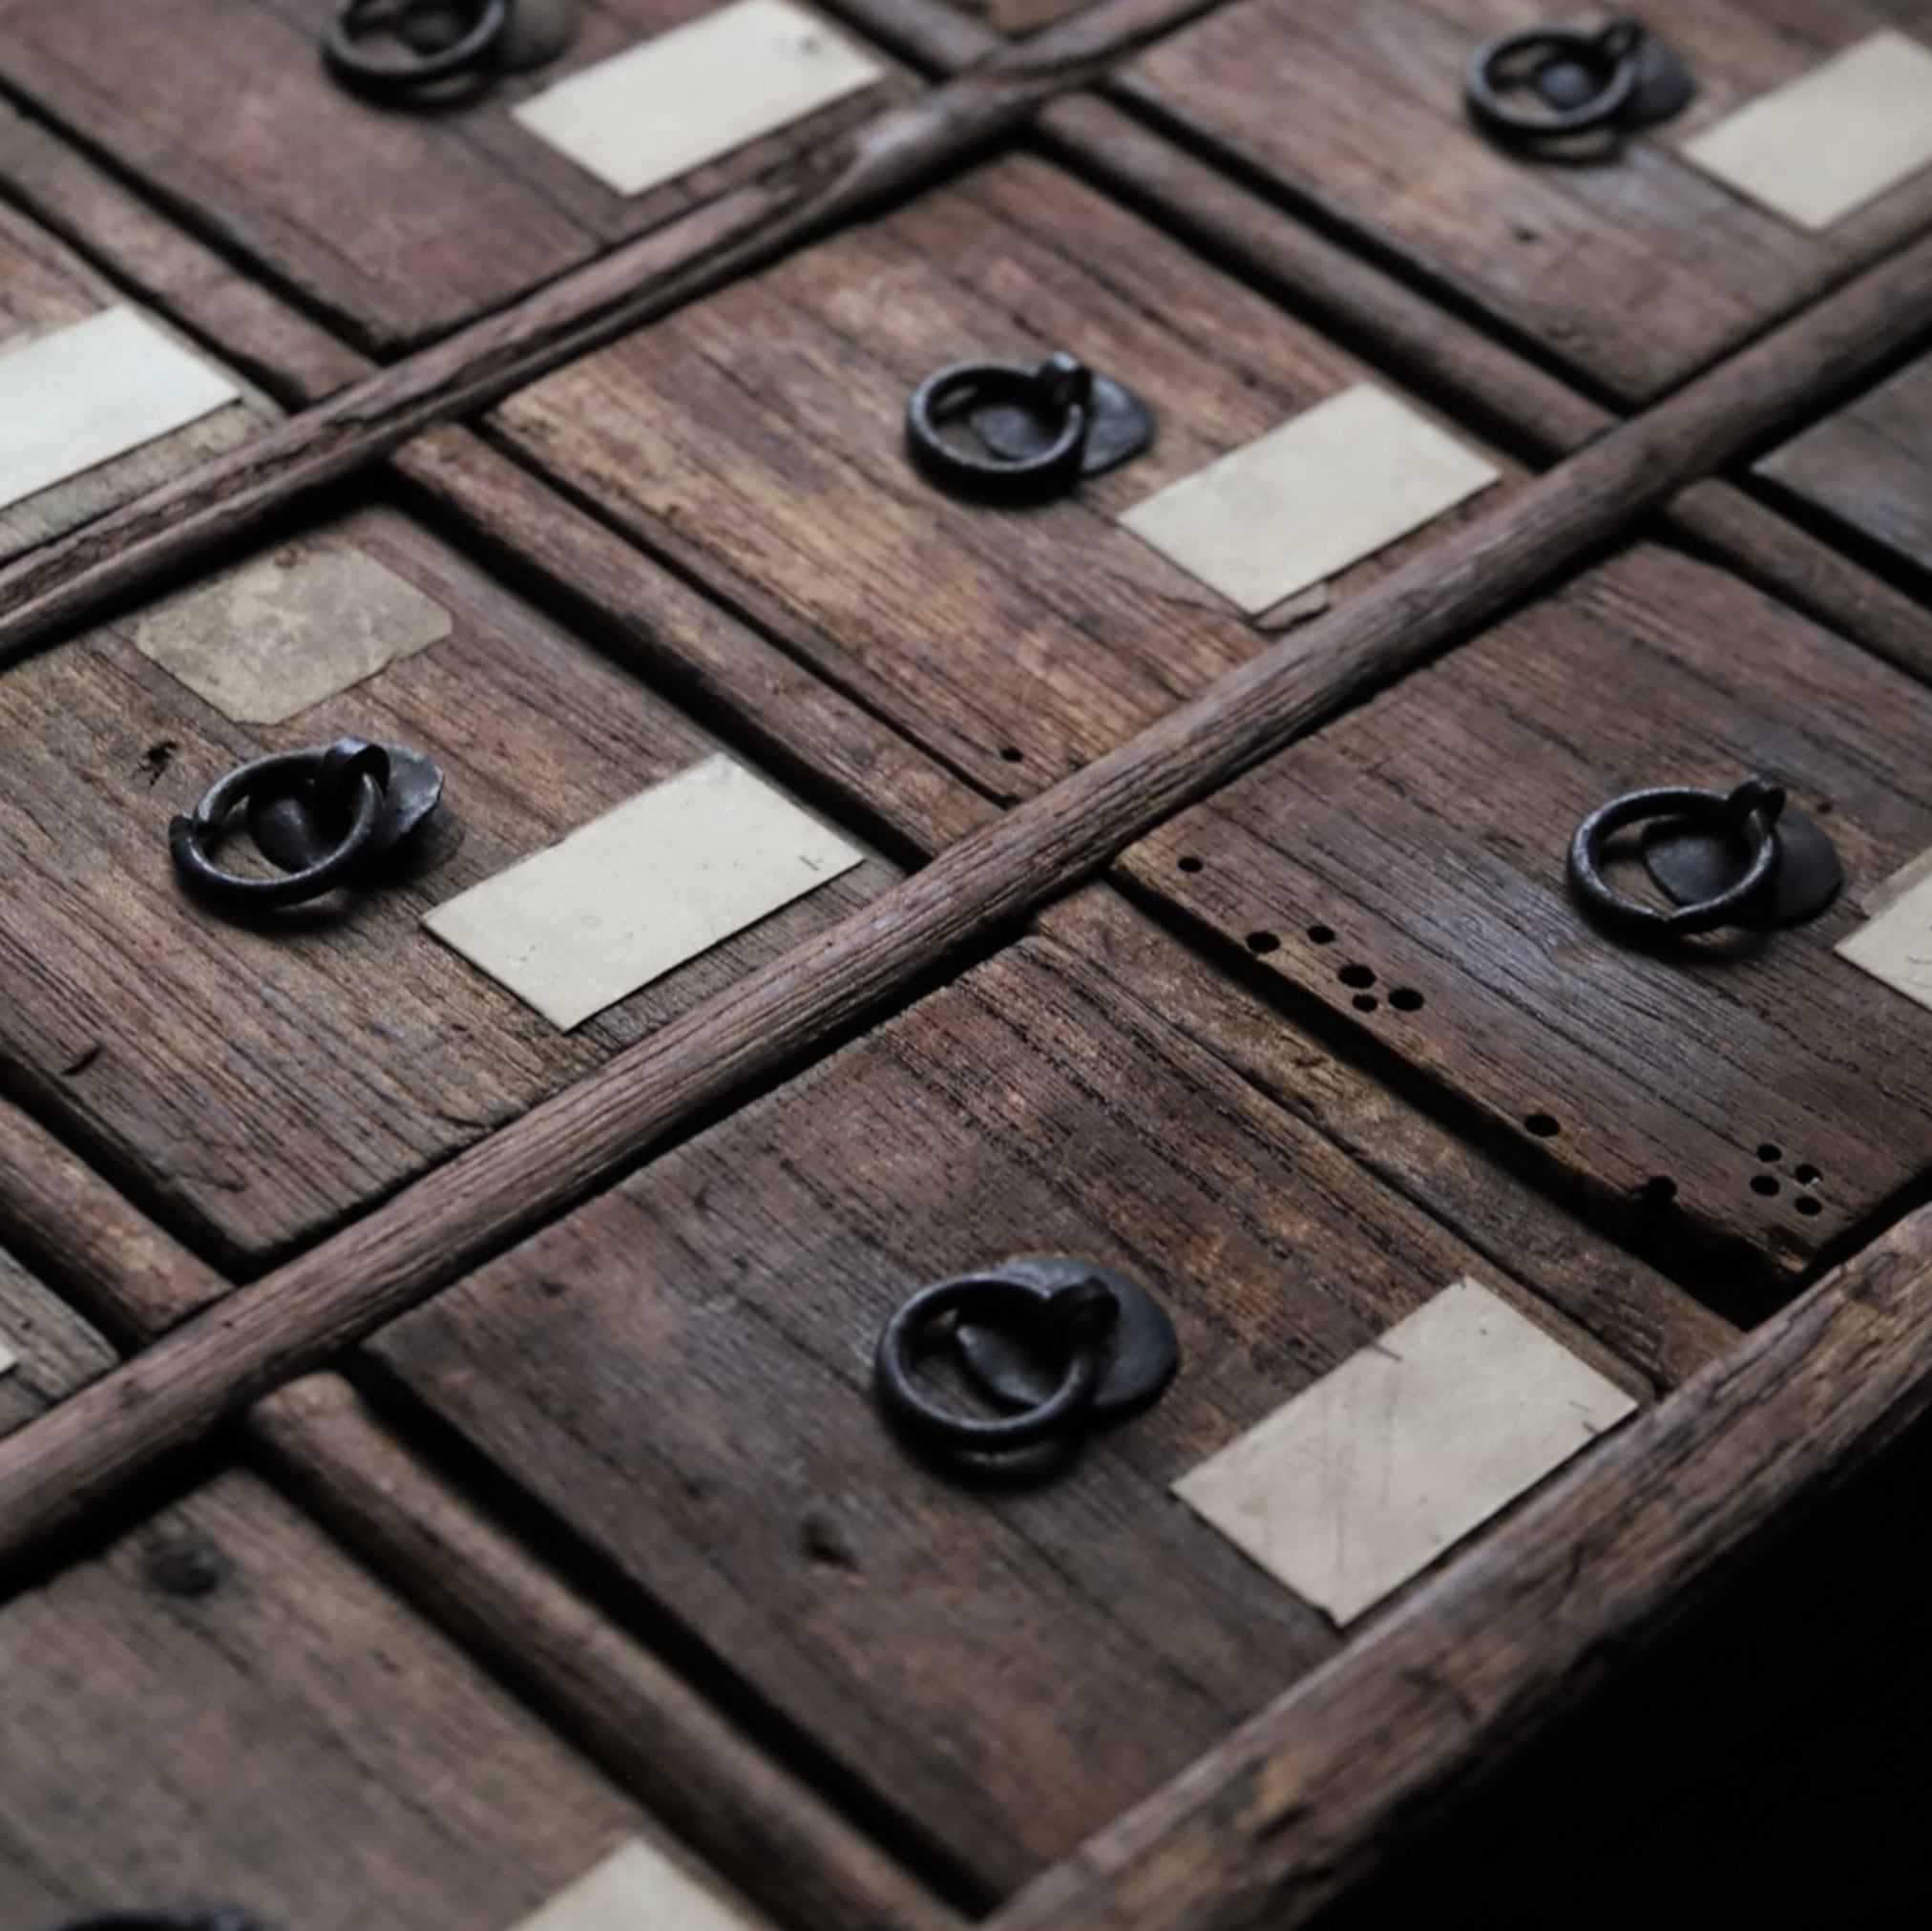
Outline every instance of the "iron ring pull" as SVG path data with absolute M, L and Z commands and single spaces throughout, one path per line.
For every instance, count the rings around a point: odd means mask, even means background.
M 1091 369 L 1069 352 L 1060 349 L 1037 365 L 986 361 L 951 364 L 923 379 L 909 398 L 906 414 L 907 446 L 914 463 L 935 480 L 956 491 L 990 498 L 1030 499 L 1057 493 L 1079 479 L 1093 420 Z M 1039 409 L 1060 419 L 1057 435 L 1036 453 L 1014 458 L 977 454 L 955 446 L 942 431 L 947 417 L 969 401 L 980 405 L 1009 403 Z
M 1750 922 L 1750 913 L 1775 882 L 1781 856 L 1775 827 L 1786 803 L 1784 788 L 1763 777 L 1753 777 L 1730 791 L 1691 787 L 1669 787 L 1631 791 L 1596 809 L 1577 828 L 1568 851 L 1568 877 L 1585 906 L 1607 925 L 1628 933 L 1673 938 Z M 1749 863 L 1733 884 L 1718 894 L 1665 912 L 1621 894 L 1603 876 L 1604 852 L 1610 836 L 1634 824 L 1657 818 L 1677 818 L 1737 833 L 1745 844 Z
M 1465 78 L 1465 96 L 1473 117 L 1493 135 L 1521 139 L 1561 138 L 1591 132 L 1617 122 L 1630 106 L 1640 76 L 1646 30 L 1635 20 L 1620 16 L 1597 31 L 1550 26 L 1523 30 L 1484 44 L 1472 55 Z M 1550 107 L 1539 113 L 1512 105 L 1500 82 L 1512 66 L 1533 52 L 1567 57 L 1582 69 L 1605 73 L 1598 93 L 1569 108 Z
M 362 51 L 356 30 L 385 7 L 385 0 L 346 0 L 324 36 L 324 61 L 339 78 L 374 94 L 406 93 L 484 68 L 503 41 L 511 21 L 512 0 L 479 0 L 474 26 L 446 48 L 417 53 L 413 59 L 402 63 L 373 58 Z M 401 0 L 388 10 L 404 18 L 417 6 L 419 0 Z
M 890 1418 L 915 1438 L 956 1453 L 1002 1455 L 1030 1447 L 1078 1427 L 1093 1404 L 1104 1367 L 1103 1345 L 1119 1317 L 1119 1305 L 1112 1291 L 1099 1279 L 1085 1279 L 1045 1293 L 998 1274 L 977 1273 L 950 1278 L 917 1290 L 894 1313 L 882 1332 L 875 1360 L 875 1391 Z M 1058 1383 L 1044 1398 L 1016 1414 L 998 1418 L 968 1417 L 937 1405 L 919 1388 L 912 1361 L 921 1335 L 946 1316 L 995 1320 L 1017 1313 L 1056 1343 L 1063 1361 Z
M 44 1931 L 266 1931 L 256 1919 L 234 1907 L 217 1904 L 178 1906 L 148 1909 L 115 1909 L 87 1913 L 46 1927 Z
M 390 777 L 389 756 L 384 747 L 346 737 L 333 745 L 271 754 L 243 765 L 215 783 L 189 816 L 176 816 L 169 828 L 170 852 L 178 874 L 190 888 L 237 906 L 270 909 L 296 905 L 325 894 L 348 876 L 372 851 Z M 305 787 L 326 808 L 353 799 L 346 827 L 332 847 L 311 865 L 276 876 L 241 875 L 220 867 L 209 852 L 233 810 L 262 795 L 291 793 Z

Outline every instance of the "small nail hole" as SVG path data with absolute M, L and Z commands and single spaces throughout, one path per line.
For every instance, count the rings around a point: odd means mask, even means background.
M 1646 1201 L 1658 1205 L 1665 1205 L 1675 1199 L 1677 1191 L 1676 1183 L 1670 1176 L 1661 1175 L 1651 1177 L 1645 1182 L 1641 1190 Z
M 1561 1130 L 1559 1123 L 1553 1116 L 1539 1112 L 1527 1116 L 1523 1122 L 1524 1129 L 1535 1137 L 1548 1138 L 1557 1136 Z
M 1177 869 L 1186 873 L 1199 873 L 1204 868 L 1204 861 L 1196 855 L 1183 855 L 1177 861 Z
M 1798 1183 L 1807 1186 L 1816 1186 L 1823 1177 L 1820 1169 L 1813 1164 L 1803 1164 L 1795 1168 L 1795 1177 Z
M 1425 1005 L 1424 996 L 1413 989 L 1397 988 L 1389 993 L 1389 1004 L 1395 1009 L 1405 1012 L 1419 1011 Z
M 1766 1143 L 1757 1147 L 1757 1158 L 1766 1164 L 1777 1162 L 1782 1156 L 1781 1148 L 1774 1144 Z
M 1822 1202 L 1816 1197 L 1807 1195 L 1799 1198 L 1795 1202 L 1796 1210 L 1800 1214 L 1809 1217 L 1816 1216 L 1822 1211 Z
M 1750 1183 L 1752 1190 L 1761 1196 L 1769 1198 L 1776 1196 L 1780 1190 L 1780 1184 L 1775 1177 L 1766 1174 L 1760 1174 L 1753 1177 Z
M 1280 940 L 1272 932 L 1257 931 L 1247 934 L 1246 944 L 1252 953 L 1259 955 L 1270 954 L 1279 948 Z
M 1018 747 L 1009 745 L 1002 748 L 999 754 L 1002 760 L 1011 764 L 1018 764 L 1023 762 L 1024 754 Z
M 1379 1002 L 1375 996 L 1365 993 L 1354 995 L 1352 1002 L 1356 1012 L 1371 1013 L 1376 1010 Z
M 1376 973 L 1364 964 L 1351 963 L 1339 969 L 1336 976 L 1341 984 L 1354 988 L 1365 989 L 1376 984 Z
M 1307 936 L 1311 943 L 1323 947 L 1334 942 L 1336 935 L 1333 929 L 1321 924 L 1314 924 L 1307 928 Z

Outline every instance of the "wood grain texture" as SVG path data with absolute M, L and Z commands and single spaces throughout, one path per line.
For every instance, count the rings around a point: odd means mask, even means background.
M 779 1769 L 662 1663 L 621 1632 L 384 1429 L 346 1381 L 318 1375 L 282 1389 L 252 1414 L 249 1430 L 273 1469 L 330 1528 L 431 1618 L 501 1674 L 607 1773 L 723 1871 L 729 1871 L 776 1921 L 845 1931 L 957 1931 L 962 1921 L 893 1865 L 822 1798 Z
M 1822 234 L 1805 234 L 1740 199 L 1677 157 L 1679 144 L 1754 96 L 1797 76 L 1891 19 L 1924 37 L 1932 22 L 1924 5 L 1864 8 L 1845 0 L 1782 0 L 1773 9 L 1726 0 L 1680 0 L 1655 24 L 1695 76 L 1699 95 L 1676 121 L 1573 163 L 1535 161 L 1490 143 L 1467 122 L 1461 73 L 1476 45 L 1499 33 L 1553 20 L 1600 21 L 1600 8 L 1523 0 L 1242 0 L 1150 51 L 1123 81 L 1124 96 L 1406 266 L 1407 270 L 1628 403 L 1649 400 L 1932 220 L 1932 175 L 1906 182 Z
M 213 457 L 232 451 L 258 436 L 277 419 L 277 409 L 261 392 L 246 388 L 242 396 L 198 421 L 0 510 L 0 563 L 22 556 Z M 0 346 L 14 345 L 63 328 L 125 301 L 121 292 L 55 238 L 12 208 L 0 204 Z M 164 331 L 184 342 L 176 330 L 161 323 Z
M 1932 571 L 1932 357 L 1922 357 L 1757 463 L 1756 472 L 1861 538 L 1922 571 Z
M 254 1477 L 229 1473 L 65 1570 L 0 1613 L 0 1754 L 7 1764 L 6 1830 L 0 1833 L 0 1895 L 9 1925 L 33 1926 L 78 1910 L 216 1896 L 303 1931 L 471 1931 L 512 1924 L 644 1824 L 633 1808 Z
M 1512 501 L 1258 658 L 1063 783 L 964 838 L 853 918 L 745 978 L 409 1187 L 394 1202 L 188 1323 L 136 1361 L 0 1445 L 0 1558 L 28 1545 L 275 1386 L 311 1369 L 640 1160 L 688 1123 L 867 1019 L 978 936 L 1087 877 L 1125 845 L 1316 724 L 1358 694 L 1412 667 L 1605 547 L 1681 487 L 1802 415 L 1829 379 L 1855 380 L 1909 338 L 1932 302 L 1932 245 L 1920 243 L 1521 490 Z
M 1795 1271 L 1932 1162 L 1931 1039 L 1919 1009 L 1833 956 L 1830 947 L 1862 919 L 1856 897 L 1932 841 L 1932 797 L 1914 748 L 1932 723 L 1932 697 L 1712 569 L 1640 548 L 1584 577 L 1158 831 L 1123 860 L 1126 875 L 1253 950 L 1261 962 L 1482 1109 L 1494 1124 L 1661 1237 L 1724 1236 Z M 1675 955 L 1645 955 L 1597 933 L 1569 900 L 1563 871 L 1571 829 L 1617 792 L 1650 784 L 1732 785 L 1759 769 L 1788 786 L 1796 805 L 1824 817 L 1851 884 L 1823 919 L 1760 942 L 1714 940 Z
M 109 156 L 199 227 L 303 299 L 366 350 L 391 356 L 489 310 L 845 132 L 907 89 L 891 79 L 679 180 L 636 198 L 619 195 L 511 119 L 511 107 L 564 76 L 709 10 L 709 0 L 584 0 L 578 41 L 553 67 L 506 80 L 457 105 L 418 112 L 366 101 L 339 87 L 322 67 L 318 42 L 338 0 L 179 0 L 162 12 L 136 0 L 11 0 L 0 12 L 0 76 L 61 126 Z
M 1932 1221 L 1922 1209 L 1756 1332 L 1675 1396 L 1591 1452 L 1501 1529 L 1348 1649 L 986 1921 L 998 1931 L 1277 1931 L 1305 1922 L 1446 1799 L 1597 1683 L 1744 1548 L 1876 1455 L 1926 1411 L 1932 1385 Z
M 248 1270 L 327 1229 L 648 1033 L 752 965 L 777 955 L 863 902 L 892 876 L 876 860 L 755 926 L 565 1036 L 419 928 L 424 912 L 717 749 L 715 740 L 397 514 L 372 508 L 311 530 L 275 553 L 289 558 L 315 545 L 350 546 L 395 571 L 452 615 L 453 634 L 338 697 L 274 727 L 236 726 L 133 648 L 137 615 L 17 667 L 0 682 L 0 719 L 15 752 L 1 821 L 0 1038 L 18 1091 L 227 1269 Z M 399 885 L 249 928 L 183 897 L 166 858 L 166 827 L 221 773 L 262 750 L 327 741 L 346 732 L 414 745 L 446 766 L 448 819 L 426 866 Z
M 674 1616 L 925 1837 L 1000 1890 L 1063 1853 L 1334 1647 L 1332 1629 L 1167 1495 L 1170 1482 L 1477 1263 L 1469 1249 L 1049 940 L 1027 939 L 681 1148 L 371 1340 L 371 1353 L 427 1406 Z M 915 1462 L 879 1419 L 869 1390 L 877 1330 L 913 1287 L 1027 1251 L 1088 1255 L 1144 1280 L 1177 1322 L 1184 1368 L 1155 1411 L 1101 1438 L 1059 1479 L 992 1492 Z
M 0 1437 L 11 1432 L 107 1370 L 116 1357 L 107 1341 L 68 1306 L 53 1295 L 5 1248 L 0 1246 L 0 1345 L 15 1359 L 0 1375 Z
M 998 797 L 1036 793 L 1264 646 L 1266 632 L 1115 521 L 1131 505 L 1364 378 L 1363 365 L 1063 173 L 1027 157 L 1004 157 L 634 334 L 511 399 L 492 419 L 514 449 L 653 549 L 716 586 L 812 664 Z M 914 472 L 904 451 L 905 397 L 934 367 L 972 358 L 1035 360 L 1059 346 L 1068 347 L 1146 398 L 1160 425 L 1151 452 L 1043 508 L 999 511 L 948 497 Z M 1337 603 L 1502 499 L 1494 489 L 1335 579 L 1326 595 Z M 1324 600 L 1311 596 L 1288 606 L 1304 617 Z

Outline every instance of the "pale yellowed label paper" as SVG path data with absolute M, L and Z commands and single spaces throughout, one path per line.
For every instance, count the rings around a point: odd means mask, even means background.
M 1343 1624 L 1366 1611 L 1635 1408 L 1632 1398 L 1484 1286 L 1467 1277 L 1457 1282 L 1174 1484 L 1175 1494 L 1278 1581 Z
M 137 311 L 123 305 L 10 347 L 0 345 L 0 509 L 24 500 L 199 420 L 241 397 L 230 377 L 185 348 Z
M 1867 921 L 1835 947 L 1837 955 L 1916 1002 L 1932 1009 L 1932 870 L 1927 870 L 1930 853 L 1920 856 L 1866 897 Z
M 1257 615 L 1379 551 L 1500 479 L 1496 467 L 1384 390 L 1366 382 L 1335 395 L 1144 500 L 1121 517 L 1122 525 L 1250 616 Z
M 621 805 L 564 839 L 436 908 L 424 919 L 428 929 L 565 1031 L 861 863 L 864 854 L 723 753 Z
M 515 1927 L 515 1931 L 756 1931 L 759 1921 L 724 1902 L 718 1895 L 664 1855 L 640 1839 L 632 1839 Z
M 0 1375 L 4 1375 L 18 1365 L 19 1356 L 9 1344 L 4 1334 L 0 1334 Z
M 739 0 L 563 79 L 512 111 L 516 120 L 620 195 L 637 196 L 788 126 L 883 78 L 885 69 L 818 19 L 783 0 Z
M 451 634 L 452 622 L 448 611 L 375 559 L 354 550 L 319 549 L 262 557 L 168 599 L 142 618 L 132 634 L 136 648 L 233 721 L 253 724 L 283 723 Z
M 1734 190 L 1802 228 L 1824 229 L 1932 164 L 1932 51 L 1898 31 L 1883 30 L 1794 81 L 1759 97 L 1682 145 L 1684 157 Z

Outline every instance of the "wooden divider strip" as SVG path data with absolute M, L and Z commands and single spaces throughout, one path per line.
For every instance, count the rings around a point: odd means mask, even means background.
M 1878 365 L 1914 339 L 1932 308 L 1932 238 L 1926 238 L 1526 486 L 1488 517 L 1469 525 L 1348 603 L 1253 659 L 1122 746 L 962 840 L 850 918 L 745 978 L 419 1181 L 380 1208 L 178 1328 L 151 1350 L 0 1444 L 0 1556 L 20 1549 L 250 1401 L 304 1374 L 613 1178 L 702 1114 L 791 1067 L 895 998 L 959 950 L 1093 872 L 1135 838 L 1306 730 L 1363 690 L 1410 667 L 1617 537 L 1682 487 L 1808 411 L 1827 388 Z

